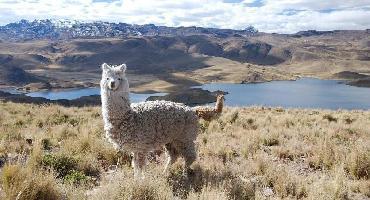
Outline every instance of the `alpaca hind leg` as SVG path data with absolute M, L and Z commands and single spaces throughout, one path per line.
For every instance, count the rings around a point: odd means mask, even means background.
M 196 159 L 196 152 L 195 145 L 193 141 L 188 141 L 190 142 L 185 143 L 182 154 L 184 158 L 185 162 L 185 169 L 184 167 L 185 173 L 188 173 L 190 171 L 190 167 L 192 164 Z
M 134 170 L 134 178 L 137 179 L 141 178 L 142 180 L 144 177 L 144 172 L 143 172 L 146 162 L 146 153 L 140 152 L 136 152 L 133 154 L 133 158 L 132 162 Z
M 168 170 L 170 166 L 171 165 L 175 162 L 178 156 L 178 154 L 175 148 L 174 149 L 174 145 L 170 143 L 169 143 L 165 145 L 165 153 L 167 158 L 165 166 L 163 173 L 166 173 Z

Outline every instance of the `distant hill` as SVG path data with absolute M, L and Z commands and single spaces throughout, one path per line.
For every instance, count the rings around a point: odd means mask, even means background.
M 23 70 L 23 69 L 15 67 L 4 67 L 0 65 L 0 84 L 7 85 L 22 85 L 30 83 L 40 82 L 44 82 L 44 80 L 34 75 L 28 73 Z
M 43 79 L 35 75 L 28 73 L 21 68 L 15 66 L 11 64 L 10 64 L 13 59 L 13 57 L 9 55 L 0 55 L 0 84 L 7 85 L 22 85 L 30 83 L 39 82 L 45 82 Z
M 134 86 L 142 84 L 151 89 L 166 88 L 173 88 L 180 84 L 188 84 L 193 85 L 197 83 L 218 80 L 230 82 L 247 82 L 252 74 L 258 74 L 260 80 L 280 80 L 282 74 L 288 74 L 282 79 L 292 79 L 289 74 L 296 74 L 313 76 L 332 79 L 334 74 L 344 71 L 369 75 L 370 71 L 370 30 L 365 30 L 315 31 L 317 30 L 302 31 L 295 34 L 273 34 L 258 32 L 255 28 L 251 27 L 241 30 L 194 27 L 173 27 L 157 26 L 152 24 L 142 25 L 134 25 L 122 23 L 95 22 L 85 23 L 74 21 L 52 20 L 39 20 L 31 21 L 21 20 L 20 22 L 12 23 L 0 27 L 0 69 L 9 72 L 19 69 L 26 70 L 23 74 L 30 73 L 36 77 L 46 77 L 55 81 L 57 85 L 64 85 L 73 82 L 83 85 L 92 83 L 97 84 L 100 76 L 100 66 L 104 61 L 112 64 L 127 63 L 129 74 L 141 76 L 133 78 Z M 34 79 L 13 78 L 16 82 L 22 80 L 32 80 Z

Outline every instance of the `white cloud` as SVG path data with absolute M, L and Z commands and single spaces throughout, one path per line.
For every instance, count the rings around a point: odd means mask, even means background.
M 116 22 L 121 22 L 141 24 L 152 23 L 159 25 L 176 26 L 197 26 L 242 29 L 249 25 L 253 25 L 261 31 L 268 32 L 291 33 L 301 30 L 313 29 L 322 30 L 345 29 L 363 29 L 370 28 L 370 0 L 333 0 L 329 1 L 317 0 L 225 0 L 125 0 L 101 0 L 97 1 L 89 0 L 61 0 L 57 1 L 45 0 L 0 0 L 0 24 L 4 24 L 22 19 L 40 19 L 53 18 L 74 19 L 86 21 L 94 21 L 98 20 Z

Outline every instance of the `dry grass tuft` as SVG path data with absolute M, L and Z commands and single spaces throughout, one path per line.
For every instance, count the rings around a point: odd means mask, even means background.
M 370 152 L 369 148 L 359 144 L 360 146 L 350 153 L 347 163 L 348 170 L 352 176 L 356 178 L 357 179 L 361 179 L 370 180 Z
M 13 199 L 36 200 L 42 199 L 49 200 L 55 200 L 62 199 L 62 193 L 54 176 L 47 172 L 43 171 L 33 172 L 29 169 L 23 167 L 19 165 L 6 165 L 2 170 L 2 187 L 4 190 L 7 199 Z

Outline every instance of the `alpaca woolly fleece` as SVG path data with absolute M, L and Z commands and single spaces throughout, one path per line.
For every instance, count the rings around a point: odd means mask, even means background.
M 196 156 L 194 141 L 198 135 L 199 125 L 198 118 L 195 112 L 189 107 L 182 104 L 166 101 L 152 101 L 133 104 L 130 103 L 128 81 L 125 74 L 126 65 L 112 66 L 103 63 L 102 67 L 103 71 L 100 85 L 101 87 L 102 111 L 106 136 L 113 145 L 117 148 L 133 152 L 134 156 L 133 163 L 135 168 L 141 169 L 144 164 L 143 157 L 147 152 L 165 147 L 168 156 L 167 165 L 172 164 L 176 159 L 180 155 L 184 157 L 186 166 L 187 167 L 195 160 Z

